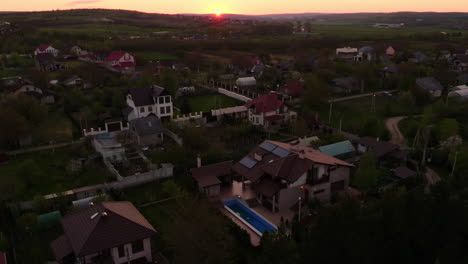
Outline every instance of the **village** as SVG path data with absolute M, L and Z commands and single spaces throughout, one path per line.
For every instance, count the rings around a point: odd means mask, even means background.
M 0 55 L 0 192 L 2 227 L 0 231 L 0 263 L 103 263 L 222 263 L 229 258 L 236 263 L 275 263 L 296 249 L 307 255 L 307 249 L 299 249 L 299 241 L 315 241 L 313 235 L 300 235 L 316 228 L 336 228 L 348 216 L 337 209 L 369 210 L 392 199 L 406 199 L 419 209 L 430 195 L 444 193 L 440 186 L 459 186 L 462 197 L 468 166 L 468 119 L 466 115 L 468 95 L 468 43 L 466 39 L 440 44 L 407 46 L 403 42 L 382 39 L 377 41 L 355 40 L 298 52 L 288 49 L 281 52 L 220 50 L 215 52 L 194 49 L 183 53 L 160 51 L 149 53 L 134 49 L 93 47 L 80 40 L 40 42 L 27 52 L 9 52 Z M 374 24 L 380 30 L 404 30 L 405 24 Z M 1 22 L 0 34 L 14 34 L 13 22 Z M 211 41 L 207 38 L 180 38 L 179 42 Z M 303 25 L 293 35 L 309 38 Z M 227 20 L 222 23 L 246 26 L 244 20 Z M 117 41 L 140 41 L 133 38 Z

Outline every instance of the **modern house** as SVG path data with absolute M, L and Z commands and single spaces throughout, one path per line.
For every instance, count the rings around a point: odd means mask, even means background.
M 49 45 L 40 45 L 39 48 L 38 46 L 34 52 L 34 55 L 37 56 L 39 54 L 51 54 L 55 57 L 57 57 L 59 54 L 59 50 Z
M 108 57 L 105 60 L 104 65 L 110 70 L 123 73 L 133 73 L 135 69 L 136 63 L 134 56 L 133 56 L 127 52 L 121 51 L 115 51 L 110 53 Z
M 123 109 L 124 117 L 128 120 L 126 121 L 131 121 L 137 118 L 145 117 L 150 115 L 154 115 L 163 120 L 172 119 L 173 113 L 173 107 L 172 98 L 163 87 L 153 85 L 153 86 L 138 88 L 131 88 L 128 92 L 127 99 L 126 97 L 127 107 Z
M 436 79 L 433 77 L 426 77 L 424 78 L 417 78 L 416 81 L 416 86 L 428 92 L 434 97 L 440 97 L 444 88 L 440 82 Z
M 233 164 L 232 161 L 228 161 L 209 165 L 203 166 L 201 164 L 201 160 L 198 156 L 197 161 L 197 168 L 192 168 L 190 171 L 193 178 L 196 183 L 198 188 L 200 192 L 209 197 L 218 196 L 220 193 L 221 187 L 232 183 L 232 174 L 233 176 L 232 168 Z
M 103 202 L 63 217 L 61 221 L 64 232 L 64 234 L 51 242 L 52 251 L 57 261 L 62 264 L 66 264 L 79 263 L 83 264 L 100 263 L 113 263 L 117 264 L 126 263 L 133 263 L 140 260 L 144 263 L 152 262 L 151 238 L 157 233 L 153 226 L 140 213 L 131 202 Z
M 164 137 L 164 128 L 162 125 L 161 121 L 157 116 L 153 115 L 148 115 L 150 116 L 138 118 L 130 121 L 130 130 L 133 136 L 136 143 L 141 146 L 152 146 L 162 144 Z
M 344 60 L 347 60 L 354 61 L 355 56 L 358 55 L 358 49 L 356 48 L 349 47 L 346 47 L 342 48 L 337 48 L 336 51 L 336 58 Z
M 233 171 L 242 177 L 242 181 L 244 185 L 249 185 L 256 194 L 255 200 L 260 204 L 274 212 L 288 210 L 296 206 L 299 200 L 308 201 L 315 198 L 324 201 L 329 201 L 333 194 L 348 189 L 350 170 L 353 165 L 309 147 L 297 146 L 286 143 L 266 140 L 255 148 L 247 155 L 233 166 Z
M 249 122 L 256 126 L 260 126 L 267 130 L 274 130 L 278 129 L 281 125 L 297 118 L 297 113 L 290 110 L 287 105 L 285 105 L 279 94 L 275 92 L 270 92 L 270 93 L 262 95 L 247 103 L 245 106 L 248 110 L 248 118 Z

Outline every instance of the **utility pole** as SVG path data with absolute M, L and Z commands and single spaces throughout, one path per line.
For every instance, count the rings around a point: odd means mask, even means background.
M 302 203 L 301 205 L 302 201 L 302 197 L 300 197 L 298 198 L 299 202 L 298 216 L 299 222 L 301 218 L 301 207 Z
M 426 128 L 427 132 L 427 136 L 425 138 L 424 148 L 422 158 L 421 164 L 423 168 L 424 167 L 426 162 L 426 155 L 428 143 L 429 143 L 430 133 L 431 126 L 429 126 Z
M 339 132 L 342 132 L 342 119 L 340 119 L 339 128 Z
M 456 166 L 458 155 L 458 150 L 455 154 L 455 157 L 453 165 L 452 170 L 450 177 L 453 178 L 453 176 Z
M 331 124 L 332 111 L 333 107 L 333 103 L 334 102 L 330 101 L 329 116 L 329 124 Z

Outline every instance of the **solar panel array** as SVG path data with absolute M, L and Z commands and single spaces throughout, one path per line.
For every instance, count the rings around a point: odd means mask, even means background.
M 289 151 L 284 149 L 280 147 L 275 148 L 272 152 L 274 154 L 278 156 L 283 158 L 284 157 L 288 156 L 290 153 Z
M 277 146 L 267 141 L 264 141 L 261 145 L 260 143 L 260 147 L 265 150 L 270 152 L 274 150 Z
M 257 163 L 258 162 L 254 160 L 249 157 L 245 157 L 240 161 L 240 165 L 241 164 L 246 167 L 250 169 L 254 167 Z

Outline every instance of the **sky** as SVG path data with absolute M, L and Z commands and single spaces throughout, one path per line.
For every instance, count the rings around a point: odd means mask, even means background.
M 96 8 L 102 8 L 134 10 L 153 13 L 168 13 L 172 14 L 183 13 L 204 13 L 262 14 L 293 13 L 318 12 L 325 13 L 382 12 L 413 11 L 458 12 L 468 12 L 468 0 L 393 0 L 389 1 L 375 0 L 168 0 L 51 0 L 0 0 L 0 10 L 5 11 L 39 11 L 61 9 Z

